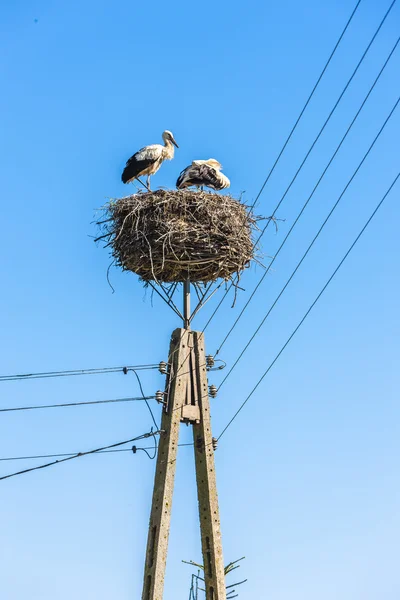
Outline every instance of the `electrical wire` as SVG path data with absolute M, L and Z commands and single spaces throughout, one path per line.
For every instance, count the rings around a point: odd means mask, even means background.
M 254 201 L 250 207 L 250 212 L 253 210 L 256 204 L 278 163 L 294 133 L 300 121 L 320 83 L 349 26 L 362 0 L 358 0 L 339 37 L 314 86 L 289 133 L 289 134 L 284 143 L 266 177 Z M 207 327 L 232 287 L 233 284 L 231 283 L 225 293 L 221 301 L 204 328 L 203 333 Z M 190 318 L 192 320 L 199 308 L 199 304 Z M 208 292 L 212 285 L 211 281 L 204 295 Z M 246 225 L 246 219 L 243 223 L 242 228 Z
M 361 2 L 361 0 L 359 0 L 356 5 L 351 14 L 331 53 L 310 94 L 291 130 L 284 144 L 270 170 L 251 208 L 254 208 L 265 187 L 268 182 L 288 144 L 302 117 L 315 92 L 337 49 Z
M 155 459 L 157 455 L 158 447 L 156 439 L 156 434 L 153 433 L 153 428 L 151 428 L 151 434 L 153 435 L 154 441 L 154 447 L 152 448 L 153 452 L 153 455 L 150 455 L 149 451 L 149 448 L 140 447 L 138 448 L 134 445 L 132 448 L 133 453 L 137 453 L 139 450 L 144 452 L 150 460 L 154 460 Z
M 250 207 L 250 211 L 253 210 L 264 189 L 284 152 L 296 129 L 302 117 L 317 89 L 325 73 L 349 26 L 362 0 L 358 0 L 337 41 L 316 82 L 303 107 L 300 112 L 285 141 L 266 177 L 254 201 Z M 245 221 L 243 225 L 245 225 Z
M 87 455 L 102 452 L 129 443 L 157 435 L 161 433 L 161 431 L 157 431 L 155 432 L 151 431 L 151 432 L 120 442 L 88 451 L 77 453 L 55 461 L 26 469 L 3 476 L 0 477 L 0 481 L 13 477 L 37 470 L 45 468 Z
M 220 384 L 218 390 L 222 387 L 258 333 L 275 306 L 304 260 L 317 239 L 340 202 L 343 196 L 360 169 L 366 159 L 392 116 L 400 101 L 400 96 L 393 107 L 368 149 L 331 210 L 294 270 L 284 286 L 259 325 Z M 257 290 L 261 282 L 266 275 L 265 273 L 258 284 L 235 322 L 234 327 L 230 330 L 215 354 L 216 357 L 224 344 Z M 381 74 L 383 69 L 392 55 L 400 40 L 397 41 L 374 83 L 363 102 L 364 104 Z M 359 110 L 350 126 L 351 127 L 360 111 Z M 303 211 L 309 199 L 308 199 L 302 210 Z M 336 150 L 330 162 L 333 160 Z M 311 194 L 313 194 L 317 186 L 316 186 Z M 343 143 L 343 138 L 339 146 Z M 296 223 L 299 217 L 299 215 L 295 222 Z
M 346 131 L 335 151 L 331 157 L 308 198 L 301 209 L 292 225 L 271 261 L 267 268 L 231 327 L 225 336 L 214 355 L 217 356 L 237 325 L 252 299 L 261 285 L 291 234 L 301 217 L 304 211 L 331 165 L 350 131 L 366 103 L 398 45 L 400 41 L 400 36 L 396 42 L 381 69 L 370 88 L 361 105 Z
M 142 395 L 142 398 L 145 402 L 152 419 L 153 423 L 158 431 L 159 427 L 155 419 L 154 415 L 150 406 L 148 402 L 148 398 L 144 393 L 140 378 L 139 377 L 135 369 L 132 369 L 132 370 L 136 377 L 139 385 L 140 391 Z
M 317 88 L 345 34 L 362 0 L 358 0 L 328 59 L 304 105 L 290 132 L 270 170 L 255 200 L 250 208 L 250 212 L 253 209 L 278 163 L 289 142 L 301 119 Z M 232 287 L 233 283 L 231 283 L 227 288 L 222 298 L 206 323 L 201 332 L 204 333 L 215 316 Z M 376 36 L 379 30 L 390 11 L 392 6 L 391 6 L 387 12 L 378 29 L 375 35 Z M 177 372 L 174 376 L 175 379 L 180 372 L 179 368 Z M 274 213 L 279 209 L 279 204 L 275 209 Z M 188 356 L 183 362 L 184 364 L 188 360 Z M 243 227 L 246 225 L 244 220 Z M 392 4 L 397 0 L 393 0 Z M 184 367 L 182 363 L 181 368 Z
M 298 176 L 303 167 L 330 120 L 353 79 L 366 56 L 374 41 L 397 0 L 392 0 L 390 5 L 384 16 L 362 55 L 353 72 L 339 96 L 323 125 L 306 154 L 295 174 L 275 208 L 272 214 L 255 243 L 256 246 L 261 238 L 262 238 L 268 227 L 282 203 Z M 229 292 L 233 284 L 231 283 L 205 325 L 203 333 L 215 316 Z M 255 203 L 251 206 L 251 210 L 254 207 Z
M 135 397 L 114 399 L 110 399 L 95 401 L 87 401 L 70 403 L 66 403 L 47 405 L 38 405 L 22 407 L 2 408 L 1 407 L 0 412 L 24 411 L 29 410 L 33 410 L 53 408 L 70 407 L 82 406 L 87 405 L 94 405 L 110 403 L 119 403 L 141 401 L 155 399 L 155 396 L 147 396 L 145 397 Z
M 235 368 L 254 339 L 259 332 L 291 281 L 303 262 L 327 223 L 339 204 L 348 188 L 368 156 L 382 132 L 392 116 L 400 101 L 400 96 L 399 96 L 391 111 L 366 152 L 341 193 L 316 234 L 298 263 L 290 276 L 267 312 L 245 346 L 244 347 L 219 386 L 219 390 Z
M 75 452 L 73 453 L 63 453 L 53 454 L 35 455 L 27 456 L 5 457 L 0 458 L 0 462 L 7 461 L 30 460 L 53 458 L 64 457 L 68 457 L 80 454 Z M 118 449 L 112 449 L 100 450 L 95 454 L 128 452 L 132 453 L 132 448 L 120 448 Z M 148 446 L 144 447 L 136 447 L 136 451 L 139 450 L 154 450 L 154 446 Z M 194 443 L 182 443 L 177 445 L 180 447 L 193 447 Z M 150 433 L 151 436 L 157 434 L 153 433 Z
M 400 176 L 400 172 L 399 172 L 378 204 L 364 225 L 347 251 L 321 290 L 304 315 L 285 343 L 274 358 L 238 409 L 217 438 L 219 441 L 232 424 L 259 386 L 291 341 L 306 319 L 331 282 L 367 228 L 371 222 L 396 183 Z
M 69 370 L 63 371 L 55 371 L 36 373 L 9 375 L 0 375 L 0 382 L 7 381 L 28 380 L 32 379 L 60 377 L 81 375 L 104 374 L 118 372 L 122 372 L 126 375 L 128 371 L 135 370 L 145 370 L 158 368 L 158 365 L 154 364 L 150 364 L 146 365 L 143 365 L 115 367 L 108 367 L 96 369 Z
M 138 380 L 142 395 L 142 399 L 145 400 L 155 426 L 158 427 L 153 414 L 147 400 L 155 397 L 145 397 L 137 371 L 137 370 L 157 368 L 159 365 L 142 365 L 133 367 L 112 367 L 100 369 L 87 369 L 83 370 L 50 372 L 25 374 L 6 376 L 0 376 L 0 381 L 13 381 L 27 379 L 82 375 L 89 374 L 109 373 L 121 371 L 125 373 L 128 370 L 132 370 L 135 374 Z M 314 94 L 338 47 L 362 0 L 358 0 L 355 7 L 352 12 L 327 61 L 288 136 L 269 172 L 253 204 L 253 208 L 257 202 L 277 165 Z M 97 404 L 109 402 L 118 402 L 138 400 L 133 398 L 129 399 L 121 399 L 91 402 L 61 404 L 61 405 L 34 406 L 30 407 L 20 407 L 8 409 L 0 409 L 0 412 L 19 410 L 30 410 L 46 408 L 53 408 L 65 406 L 77 406 L 87 404 Z M 92 453 L 111 452 L 119 450 L 110 450 L 111 446 L 70 456 L 62 460 L 68 460 L 77 457 Z M 56 461 L 54 462 L 0 478 L 3 479 L 32 470 L 43 468 L 63 461 Z M 140 438 L 135 438 L 115 445 L 122 445 L 131 441 L 135 441 Z M 156 434 L 149 433 L 145 437 Z M 11 459 L 0 459 L 1 460 L 13 460 Z M 393 0 L 392 6 L 396 0 Z

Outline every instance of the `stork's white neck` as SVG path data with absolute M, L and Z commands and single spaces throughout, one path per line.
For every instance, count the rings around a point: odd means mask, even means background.
M 173 159 L 174 155 L 174 146 L 171 141 L 167 139 L 164 144 L 164 150 L 163 152 L 164 158 L 169 160 Z

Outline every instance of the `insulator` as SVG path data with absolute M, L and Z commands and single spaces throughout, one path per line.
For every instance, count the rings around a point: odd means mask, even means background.
M 206 358 L 206 367 L 209 369 L 213 367 L 214 367 L 215 363 L 214 357 L 211 355 L 207 355 Z
M 214 451 L 216 451 L 218 446 L 218 439 L 214 437 L 212 439 L 212 446 Z
M 164 397 L 164 392 L 163 392 L 160 390 L 158 390 L 155 395 L 155 397 L 156 401 L 160 403 L 164 403 L 165 402 Z
M 213 398 L 215 398 L 217 395 L 217 387 L 213 384 L 209 386 L 209 395 Z
M 135 455 L 137 451 L 137 447 L 136 446 L 132 446 L 132 451 Z
M 167 374 L 167 366 L 168 366 L 166 362 L 165 361 L 161 361 L 159 364 L 159 365 L 158 369 L 161 374 Z

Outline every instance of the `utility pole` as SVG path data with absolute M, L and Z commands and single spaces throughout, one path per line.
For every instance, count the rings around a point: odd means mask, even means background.
M 214 450 L 211 428 L 209 394 L 204 338 L 203 333 L 190 330 L 190 281 L 186 280 L 183 284 L 183 328 L 176 329 L 172 335 L 169 352 L 169 366 L 162 412 L 161 431 L 155 477 L 147 545 L 142 600 L 162 600 L 163 594 L 169 535 L 180 423 L 192 424 L 193 436 L 200 525 L 206 595 L 206 600 L 226 600 L 225 579 L 214 456 Z

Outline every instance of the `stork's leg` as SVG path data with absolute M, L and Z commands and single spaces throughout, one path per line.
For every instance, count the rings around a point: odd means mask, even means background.
M 150 175 L 148 175 L 147 178 L 147 187 L 149 191 L 151 190 L 150 185 Z
M 138 177 L 136 177 L 137 181 L 139 181 L 139 182 L 143 187 L 144 188 L 148 190 L 149 192 L 150 190 L 146 184 Z

